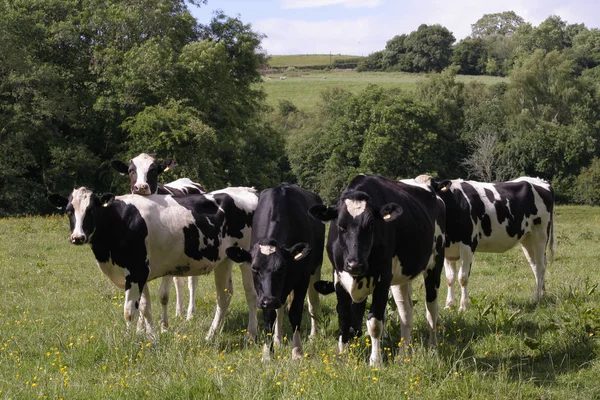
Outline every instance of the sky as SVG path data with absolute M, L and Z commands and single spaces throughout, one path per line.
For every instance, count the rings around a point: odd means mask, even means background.
M 301 54 L 341 54 L 365 56 L 375 51 L 383 50 L 387 41 L 397 35 L 414 31 L 422 24 L 440 24 L 450 30 L 458 41 L 471 33 L 471 25 L 484 15 L 511 10 L 535 26 L 551 15 L 557 15 L 569 23 L 583 23 L 589 28 L 600 28 L 600 0 L 208 0 L 207 4 L 199 8 L 190 5 L 191 12 L 200 23 L 207 23 L 215 10 L 223 10 L 227 16 L 240 18 L 243 23 L 252 25 L 252 29 L 266 35 L 261 47 L 270 55 Z

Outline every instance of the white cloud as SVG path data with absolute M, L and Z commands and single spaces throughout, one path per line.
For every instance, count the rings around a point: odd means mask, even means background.
M 316 8 L 329 6 L 340 5 L 350 8 L 373 8 L 379 6 L 383 0 L 283 0 L 282 5 L 282 9 L 293 9 Z
M 301 20 L 293 20 L 274 18 L 259 21 L 253 25 L 260 32 L 266 34 L 267 38 L 263 40 L 262 45 L 270 54 L 278 55 L 291 54 L 330 54 L 367 55 L 374 51 L 383 49 L 387 40 L 398 34 L 390 31 L 385 33 L 385 29 L 390 30 L 390 26 L 382 26 L 376 18 L 369 17 L 355 19 L 311 21 Z

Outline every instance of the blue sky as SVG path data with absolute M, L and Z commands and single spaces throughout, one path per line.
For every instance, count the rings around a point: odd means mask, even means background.
M 267 35 L 262 47 L 271 55 L 295 54 L 339 54 L 366 55 L 384 48 L 387 41 L 396 35 L 415 31 L 421 23 L 432 24 L 438 23 L 449 29 L 459 41 L 470 33 L 470 26 L 485 14 L 513 10 L 528 22 L 537 25 L 551 15 L 558 15 L 569 23 L 583 23 L 589 28 L 600 28 L 600 0 L 418 0 L 221 0 L 208 0 L 207 4 L 199 8 L 191 7 L 192 14 L 202 23 L 208 22 L 214 10 L 220 9 L 230 16 L 239 16 L 244 23 L 250 23 L 254 30 Z

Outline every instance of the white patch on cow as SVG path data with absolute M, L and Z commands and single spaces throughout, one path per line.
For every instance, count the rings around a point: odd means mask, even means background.
M 117 265 L 110 258 L 109 261 L 105 263 L 97 262 L 98 267 L 104 275 L 108 277 L 111 282 L 121 289 L 125 290 L 125 279 L 128 273 L 125 269 Z
M 419 187 L 429 192 L 432 192 L 432 189 L 429 183 L 431 178 L 427 175 L 420 175 L 420 176 L 414 179 L 403 179 L 398 181 L 408 185 Z M 426 179 L 422 177 L 429 177 L 429 180 L 423 180 Z
M 345 202 L 348 213 L 354 218 L 358 217 L 360 215 L 365 211 L 366 207 L 366 201 L 362 200 L 358 200 L 346 199 Z
M 205 217 L 206 220 L 209 225 L 213 227 L 215 226 L 212 222 L 208 217 Z
M 83 222 L 85 215 L 86 211 L 91 203 L 92 199 L 93 192 L 85 187 L 81 187 L 72 191 L 72 197 L 71 202 L 74 209 L 75 225 L 72 234 L 72 236 L 76 237 L 85 235 L 83 228 Z M 89 240 L 93 234 L 93 233 L 87 238 L 89 242 Z
M 350 295 L 353 301 L 358 303 L 364 301 L 373 292 L 375 281 L 373 277 L 363 277 L 359 279 L 356 279 L 346 272 L 335 272 L 334 277 L 335 284 L 340 283 Z
M 136 184 L 147 184 L 147 177 L 150 166 L 156 161 L 155 158 L 146 153 L 141 153 L 141 154 L 131 160 L 131 161 L 136 167 L 137 175 L 137 179 Z
M 398 285 L 406 283 L 410 281 L 412 277 L 405 275 L 402 274 L 402 266 L 397 256 L 392 259 L 392 280 L 391 285 Z
M 271 245 L 259 245 L 259 249 L 261 253 L 268 256 L 276 252 L 276 247 Z
M 233 199 L 237 207 L 245 211 L 246 213 L 250 213 L 255 211 L 257 207 L 258 201 L 257 191 L 252 187 L 229 187 L 227 188 L 210 192 L 209 194 L 213 195 L 221 193 L 229 194 Z

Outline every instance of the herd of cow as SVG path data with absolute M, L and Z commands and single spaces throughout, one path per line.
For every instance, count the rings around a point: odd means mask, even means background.
M 436 345 L 437 295 L 444 266 L 448 287 L 446 307 L 453 307 L 456 264 L 459 260 L 458 278 L 461 288 L 460 310 L 466 310 L 468 303 L 467 284 L 475 251 L 503 252 L 520 243 L 536 278 L 535 301 L 543 294 L 547 247 L 551 262 L 554 254 L 554 234 L 553 223 L 554 193 L 551 185 L 542 179 L 523 177 L 509 182 L 491 183 L 457 180 L 437 182 L 426 176 L 396 181 L 373 175 L 358 175 L 350 182 L 334 205 L 326 206 L 317 195 L 298 186 L 285 183 L 257 194 L 254 188 L 232 187 L 210 192 L 186 178 L 164 185 L 158 183 L 158 175 L 174 165 L 172 158 L 160 162 L 144 152 L 126 164 L 118 161 L 111 163 L 115 170 L 130 177 L 132 195 L 97 194 L 85 187 L 75 188 L 68 198 L 55 194 L 48 196 L 49 201 L 68 215 L 71 229 L 70 242 L 77 245 L 89 244 L 101 271 L 118 287 L 125 290 L 124 314 L 128 327 L 140 310 L 137 329 L 153 334 L 154 330 L 147 282 L 160 277 L 161 329 L 168 328 L 167 308 L 172 276 L 176 282 L 177 316 L 183 312 L 183 276 L 189 276 L 190 301 L 187 312 L 188 320 L 195 312 L 195 295 L 198 275 L 214 272 L 217 299 L 215 315 L 206 338 L 210 338 L 221 329 L 233 293 L 232 262 L 239 263 L 249 312 L 247 335 L 253 339 L 258 333 L 257 308 L 263 309 L 265 333 L 272 333 L 273 340 L 264 347 L 263 358 L 268 360 L 273 345 L 281 343 L 284 306 L 287 299 L 289 319 L 293 330 L 292 359 L 303 358 L 300 330 L 304 301 L 307 294 L 311 328 L 310 336 L 315 335 L 320 308 L 319 294 L 336 293 L 340 335 L 339 350 L 344 351 L 353 335 L 361 332 L 367 296 L 372 295 L 366 326 L 372 342 L 370 365 L 381 365 L 381 342 L 386 305 L 390 291 L 400 312 L 401 342 L 408 345 L 413 324 L 412 280 L 421 274 L 424 279 L 430 345 Z M 333 282 L 320 280 L 324 245 L 333 268 Z M 325 247 L 325 224 L 332 220 Z

